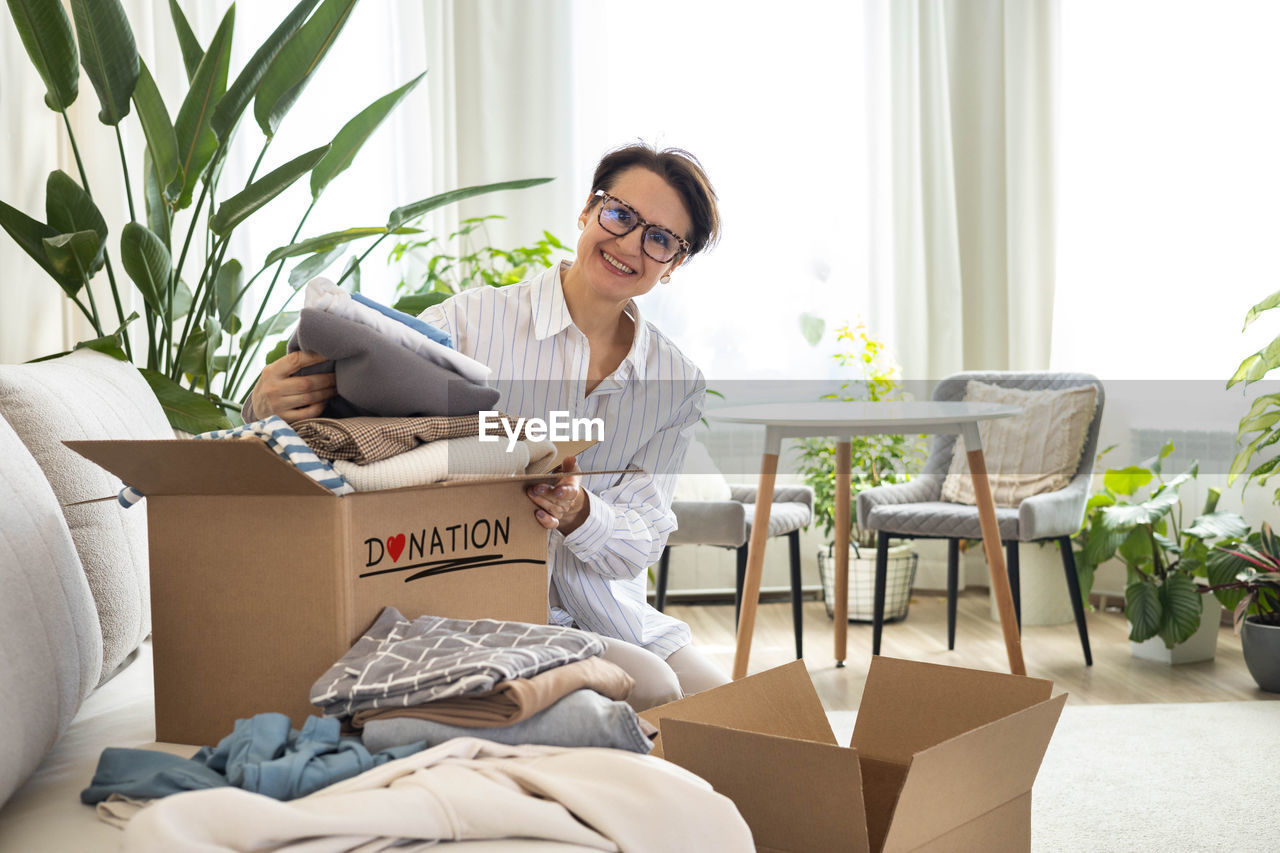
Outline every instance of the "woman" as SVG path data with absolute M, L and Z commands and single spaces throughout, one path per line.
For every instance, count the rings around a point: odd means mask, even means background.
M 565 462 L 559 480 L 528 489 L 537 521 L 549 531 L 552 621 L 593 631 L 606 639 L 605 657 L 626 668 L 638 682 L 631 704 L 644 708 L 725 683 L 727 678 L 692 646 L 689 626 L 648 606 L 645 596 L 646 569 L 656 562 L 675 523 L 670 507 L 674 484 L 701 413 L 706 387 L 701 372 L 641 315 L 633 299 L 663 282 L 693 255 L 714 243 L 720 229 L 715 195 L 703 170 L 688 152 L 633 143 L 608 153 L 596 167 L 591 194 L 580 215 L 577 259 L 515 286 L 470 289 L 424 311 L 420 318 L 451 334 L 459 351 L 488 365 L 502 394 L 500 407 L 513 416 L 547 418 L 551 411 L 567 411 L 571 417 L 603 418 L 604 440 Z M 333 375 L 291 376 L 296 370 L 324 359 L 316 354 L 294 353 L 265 368 L 250 401 L 256 418 L 273 412 L 289 422 L 318 415 L 333 392 Z M 644 473 L 581 475 L 577 472 L 628 469 Z

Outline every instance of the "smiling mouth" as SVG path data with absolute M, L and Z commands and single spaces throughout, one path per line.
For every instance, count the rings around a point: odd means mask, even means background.
M 601 249 L 601 255 L 606 262 L 613 267 L 621 272 L 628 274 L 634 274 L 635 270 L 624 264 L 605 251 Z

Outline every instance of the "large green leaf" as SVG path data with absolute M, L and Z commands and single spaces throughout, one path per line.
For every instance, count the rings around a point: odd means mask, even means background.
M 211 221 L 210 228 L 216 235 L 225 236 L 253 213 L 272 200 L 320 162 L 328 150 L 328 146 L 323 146 L 293 159 L 264 176 L 224 202 Z
M 1154 524 L 1170 512 L 1178 503 L 1177 492 L 1169 491 L 1156 496 L 1141 504 L 1109 506 L 1100 509 L 1103 526 L 1110 529 L 1121 530 L 1128 529 L 1140 524 Z
M 80 49 L 82 65 L 96 92 L 102 108 L 99 114 L 99 120 L 108 125 L 117 125 L 129 112 L 131 98 L 139 76 L 139 58 L 131 27 L 120 0 L 70 0 Z
M 170 13 L 184 63 L 188 84 L 193 80 L 204 55 L 204 51 L 176 0 L 169 0 Z
M 346 251 L 345 245 L 338 245 L 327 251 L 319 252 L 305 259 L 294 267 L 289 274 L 289 285 L 295 289 L 304 285 L 322 272 Z
M 161 239 L 147 228 L 135 222 L 130 222 L 123 227 L 121 238 L 121 259 L 127 273 L 134 282 L 145 301 L 157 314 L 163 314 L 168 283 L 171 272 L 171 255 Z
M 128 325 L 139 317 L 136 311 L 130 314 L 114 332 L 97 338 L 79 342 L 74 346 L 72 350 L 90 349 L 110 355 L 122 361 L 130 360 L 124 350 L 124 334 Z
M 440 207 L 473 197 L 502 190 L 520 189 L 545 184 L 553 178 L 535 178 L 502 182 L 453 190 L 400 207 L 392 211 L 388 223 L 388 229 L 395 229 L 406 223 Z
M 393 307 L 397 310 L 416 316 L 429 307 L 439 303 L 450 297 L 448 294 L 437 292 L 408 295 L 395 302 Z
M 1152 472 L 1145 468 L 1134 466 L 1129 466 L 1122 469 L 1108 469 L 1104 475 L 1104 487 L 1117 494 L 1126 495 L 1132 495 L 1137 489 L 1150 483 L 1153 478 Z
M 1254 374 L 1258 365 L 1262 363 L 1262 356 L 1260 352 L 1246 357 L 1238 366 L 1233 374 L 1229 379 L 1227 383 L 1227 388 L 1230 388 Z
M 350 228 L 336 232 L 327 233 L 272 250 L 264 261 L 264 267 L 286 258 L 327 251 L 338 245 L 371 236 L 379 236 L 387 233 L 387 228 L 380 226 Z M 394 233 L 407 233 L 398 230 Z
M 101 240 L 98 234 L 91 230 L 83 230 L 47 238 L 42 241 L 47 255 L 55 268 L 62 275 L 81 278 L 87 281 L 91 276 L 90 268 L 96 257 L 100 257 L 102 252 Z
M 221 327 L 216 318 L 210 316 L 205 318 L 205 323 L 192 331 L 182 352 L 180 367 L 184 373 L 194 378 L 207 388 L 212 374 L 212 362 L 214 353 L 221 343 L 222 337 Z
M 1189 639 L 1199 627 L 1202 608 L 1201 595 L 1194 580 L 1186 574 L 1178 573 L 1169 576 L 1159 590 L 1161 602 L 1161 622 L 1158 633 L 1167 647 L 1171 649 L 1176 645 Z
M 144 187 L 144 206 L 148 227 L 161 238 L 167 247 L 171 246 L 171 233 L 168 206 L 163 194 L 162 184 L 154 168 L 149 150 L 144 150 L 143 157 Z
M 1237 576 L 1248 570 L 1250 564 L 1241 557 L 1219 547 L 1210 552 L 1206 566 L 1206 573 L 1211 586 L 1218 586 L 1229 584 L 1237 581 Z M 1233 609 L 1248 592 L 1242 588 L 1215 590 L 1214 594 L 1224 607 Z
M 167 195 L 176 201 L 180 209 L 190 205 L 195 185 L 218 148 L 218 140 L 210 126 L 213 111 L 226 90 L 235 10 L 233 4 L 225 14 L 202 59 L 178 114 L 175 124 L 179 164 L 182 181 L 181 186 L 168 188 Z
M 152 76 L 144 61 L 140 63 L 140 72 L 133 98 L 147 143 L 147 150 L 150 155 L 161 186 L 167 187 L 179 177 L 178 151 L 176 134 L 167 109 Z
M 1239 514 L 1224 510 L 1220 510 L 1199 516 L 1191 525 L 1183 530 L 1184 535 L 1202 539 L 1217 538 L 1235 538 L 1247 536 L 1249 529 L 1249 525 Z
M 1258 303 L 1251 307 L 1247 313 L 1242 329 L 1242 331 L 1248 327 L 1260 314 L 1275 307 L 1280 304 L 1280 291 L 1276 291 Z
M 263 132 L 269 138 L 274 136 L 283 118 L 307 84 L 348 20 L 357 0 L 326 0 L 297 32 L 283 44 L 263 75 L 257 89 L 254 107 L 255 118 Z
M 70 23 L 59 0 L 7 0 L 16 27 L 28 55 L 46 87 L 45 103 L 53 110 L 60 111 L 70 106 L 78 96 L 79 59 Z
M 214 294 L 217 317 L 222 325 L 226 326 L 234 315 L 235 302 L 240 289 L 243 275 L 242 264 L 237 260 L 233 259 L 221 265 L 215 278 Z
M 285 332 L 297 321 L 300 312 L 284 312 L 272 318 L 270 322 L 256 324 L 251 330 L 241 337 L 240 343 L 241 349 L 248 349 L 261 339 Z
M 344 125 L 334 138 L 325 157 L 312 172 L 310 186 L 313 199 L 318 198 L 327 186 L 336 176 L 349 167 L 362 146 L 387 116 L 422 79 L 427 72 L 423 72 L 412 80 L 390 93 L 379 98 Z
M 83 281 L 78 277 L 68 277 L 58 272 L 46 253 L 43 239 L 59 236 L 59 231 L 42 222 L 35 220 L 0 200 L 0 225 L 31 258 L 55 280 L 68 296 L 75 296 L 83 286 Z
M 213 430 L 230 428 L 231 424 L 220 408 L 207 398 L 182 387 L 163 374 L 146 368 L 138 368 L 162 406 L 171 426 L 190 433 L 197 434 Z
M 91 276 L 103 267 L 105 260 L 105 252 L 108 228 L 104 218 L 89 194 L 67 174 L 55 169 L 48 177 L 46 183 L 46 213 L 50 227 L 62 235 L 85 230 L 94 231 L 98 237 L 98 252 L 85 272 Z
M 1126 564 L 1144 566 L 1153 562 L 1152 553 L 1152 537 L 1147 528 L 1144 526 L 1131 529 L 1117 550 L 1118 554 Z
M 1134 642 L 1141 642 L 1155 636 L 1160 628 L 1162 617 L 1162 605 L 1160 595 L 1154 584 L 1143 581 L 1136 581 L 1127 586 L 1125 592 L 1125 614 L 1131 626 L 1129 639 Z
M 253 98 L 266 71 L 283 46 L 292 38 L 318 0 L 301 0 L 247 62 L 214 110 L 211 126 L 218 139 L 225 144 L 249 101 Z

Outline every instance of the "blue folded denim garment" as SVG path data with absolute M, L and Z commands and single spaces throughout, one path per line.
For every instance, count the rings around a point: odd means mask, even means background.
M 412 315 L 400 311 L 371 299 L 360 293 L 352 293 L 351 297 L 358 302 L 377 311 L 385 316 L 409 327 L 446 347 L 453 348 L 452 340 L 448 334 L 432 325 Z
M 636 712 L 625 702 L 612 700 L 590 689 L 581 689 L 570 694 L 532 717 L 506 727 L 472 728 L 409 717 L 371 719 L 365 723 L 362 736 L 365 746 L 371 750 L 383 750 L 413 743 L 424 743 L 428 749 L 455 737 L 478 737 L 510 745 L 533 744 L 566 747 L 616 748 L 644 754 L 651 751 L 652 743 L 641 729 Z
M 265 713 L 236 721 L 234 732 L 222 739 L 216 747 L 203 747 L 190 759 L 152 750 L 109 748 L 103 752 L 90 786 L 81 792 L 81 801 L 92 805 L 116 793 L 135 799 L 152 799 L 179 792 L 231 785 L 281 800 L 292 800 L 380 765 L 422 750 L 424 744 L 407 742 L 390 749 L 370 752 L 357 737 L 341 737 L 337 718 L 308 717 L 301 731 L 291 730 L 289 717 L 278 713 Z

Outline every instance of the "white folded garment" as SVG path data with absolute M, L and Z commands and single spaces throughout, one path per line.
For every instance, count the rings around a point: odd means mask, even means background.
M 531 465 L 542 462 L 555 454 L 555 445 L 548 441 L 518 441 L 509 452 L 507 440 L 480 442 L 478 435 L 428 442 L 384 460 L 363 465 L 345 460 L 334 460 L 331 464 L 357 492 L 423 485 L 450 480 L 464 480 L 525 474 Z
M 459 375 L 473 382 L 486 383 L 491 373 L 488 366 L 430 338 L 418 331 L 352 299 L 350 295 L 327 279 L 321 277 L 313 279 L 307 284 L 304 300 L 305 307 L 321 310 L 370 327 L 389 340 L 396 342 L 442 366 L 452 369 Z
M 125 851 L 304 850 L 308 853 L 388 849 L 403 841 L 523 838 L 559 842 L 601 851 L 754 851 L 750 831 L 733 804 L 697 776 L 660 759 L 619 750 L 502 745 L 473 738 L 457 738 L 439 746 L 378 767 L 299 799 L 283 802 L 236 788 L 219 788 L 176 794 L 154 802 L 130 820 L 124 832 Z

